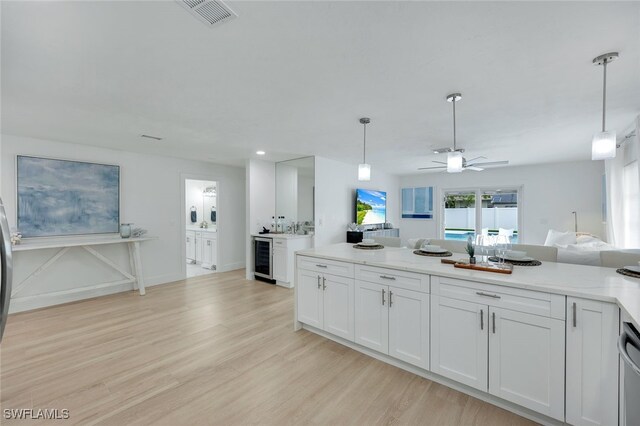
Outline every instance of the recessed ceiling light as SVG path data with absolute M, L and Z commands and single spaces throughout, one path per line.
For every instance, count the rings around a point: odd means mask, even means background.
M 163 139 L 164 138 L 149 135 L 143 134 L 141 136 L 142 138 L 146 138 L 155 140 L 159 141 Z
M 260 150 L 256 151 L 257 156 L 258 155 L 262 155 L 261 156 L 266 154 L 266 152 L 261 150 Z

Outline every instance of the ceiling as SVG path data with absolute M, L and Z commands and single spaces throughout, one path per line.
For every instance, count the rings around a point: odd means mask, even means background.
M 590 159 L 590 137 L 600 127 L 602 68 L 591 65 L 592 58 L 604 52 L 619 50 L 621 58 L 608 68 L 608 128 L 622 132 L 640 112 L 640 2 L 228 2 L 240 17 L 213 30 L 204 26 L 174 1 L 105 2 L 99 1 L 1 2 L 2 35 L 2 132 L 7 133 L 149 153 L 241 165 L 259 149 L 267 151 L 265 158 L 276 161 L 315 154 L 355 164 L 362 158 L 362 116 L 372 117 L 367 130 L 367 160 L 377 169 L 405 175 L 444 157 L 431 154 L 430 149 L 452 144 L 451 105 L 444 100 L 448 93 L 459 90 L 464 98 L 457 104 L 458 144 L 466 149 L 467 158 L 483 155 L 494 161 L 508 159 L 513 165 Z M 139 138 L 141 133 L 163 137 L 162 142 Z

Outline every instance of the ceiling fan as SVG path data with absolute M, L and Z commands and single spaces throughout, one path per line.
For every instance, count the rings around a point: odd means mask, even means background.
M 508 164 L 508 161 L 476 162 L 477 160 L 486 159 L 486 157 L 480 156 L 467 161 L 462 155 L 465 150 L 456 146 L 456 122 L 455 105 L 462 97 L 460 93 L 453 93 L 446 97 L 447 102 L 453 103 L 453 147 L 445 147 L 432 150 L 436 154 L 447 153 L 447 162 L 433 161 L 435 163 L 443 165 L 439 166 L 427 167 L 420 168 L 417 170 L 438 169 L 445 169 L 450 173 L 454 173 L 461 172 L 465 170 L 481 171 L 485 169 L 478 166 L 492 166 Z
M 487 159 L 483 156 L 480 156 L 467 161 L 464 157 L 461 157 L 462 161 L 461 171 L 467 170 L 478 171 L 483 171 L 484 167 L 500 165 L 504 165 L 509 163 L 509 161 L 504 161 L 482 162 L 475 162 L 478 160 Z M 417 170 L 440 169 L 448 169 L 448 162 L 434 161 L 432 162 L 443 165 L 439 166 L 427 167 L 420 168 Z

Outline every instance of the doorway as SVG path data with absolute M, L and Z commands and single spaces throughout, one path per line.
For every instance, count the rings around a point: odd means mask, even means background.
M 218 231 L 217 221 L 218 201 L 218 186 L 216 181 L 185 179 L 185 200 L 184 209 L 186 228 L 185 236 L 186 256 L 186 274 L 187 278 L 211 274 L 216 272 L 218 261 L 217 251 Z

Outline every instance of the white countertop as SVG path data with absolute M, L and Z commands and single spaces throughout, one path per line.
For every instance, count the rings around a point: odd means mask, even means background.
M 187 231 L 204 232 L 217 232 L 217 226 L 213 225 L 214 226 L 210 226 L 207 228 L 201 228 L 198 226 L 187 226 L 186 229 Z
M 311 235 L 288 234 L 284 233 L 278 234 L 271 233 L 263 234 L 253 233 L 252 236 L 255 237 L 276 238 L 274 239 L 291 239 L 306 238 L 310 238 L 313 236 Z
M 547 262 L 535 267 L 515 266 L 512 274 L 501 274 L 456 268 L 452 265 L 440 263 L 442 258 L 414 255 L 412 249 L 402 248 L 386 248 L 379 250 L 362 250 L 353 248 L 353 244 L 343 243 L 333 245 L 298 251 L 297 255 L 315 257 L 428 274 L 540 291 L 616 303 L 631 317 L 636 326 L 640 326 L 640 280 L 616 273 L 614 268 Z M 467 254 L 455 254 L 447 259 L 467 259 Z

